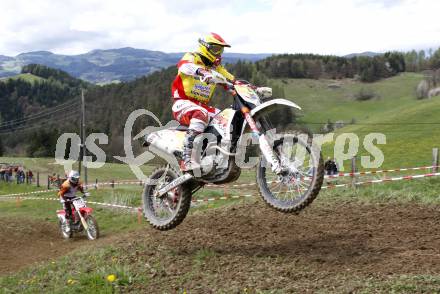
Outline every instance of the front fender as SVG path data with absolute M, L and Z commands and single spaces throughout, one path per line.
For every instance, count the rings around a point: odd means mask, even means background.
M 273 110 L 279 106 L 281 105 L 290 107 L 295 108 L 301 110 L 301 107 L 296 104 L 293 102 L 285 99 L 279 98 L 267 101 L 261 104 L 255 108 L 250 111 L 250 115 L 253 117 L 258 113 L 267 113 Z
M 272 111 L 278 107 L 281 106 L 285 106 L 298 109 L 299 111 L 302 108 L 293 102 L 285 99 L 279 98 L 267 101 L 261 104 L 250 111 L 250 115 L 255 118 L 257 116 L 262 114 L 266 114 Z M 243 124 L 242 129 L 240 134 L 240 138 L 238 144 L 240 144 L 242 140 L 242 136 L 247 126 L 247 124 L 246 119 Z
M 93 210 L 93 208 L 89 207 L 82 207 L 84 208 L 80 208 L 80 212 L 83 216 L 92 214 Z
M 250 115 L 254 118 L 259 115 L 264 114 L 262 115 L 269 113 L 275 109 L 280 106 L 285 106 L 298 109 L 298 110 L 302 110 L 300 106 L 299 106 L 293 102 L 285 99 L 279 98 L 275 99 L 273 99 L 265 102 L 256 107 L 250 111 Z M 243 124 L 242 129 L 240 134 L 240 138 L 237 146 L 240 146 L 242 139 L 243 134 L 247 126 L 247 124 L 246 119 Z

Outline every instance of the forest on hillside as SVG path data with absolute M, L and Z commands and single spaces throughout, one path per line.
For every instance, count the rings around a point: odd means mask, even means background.
M 82 88 L 86 93 L 86 109 L 87 133 L 102 132 L 109 136 L 109 144 L 103 147 L 109 157 L 123 154 L 123 122 L 134 109 L 145 108 L 155 113 L 162 122 L 171 120 L 171 95 L 170 86 L 176 74 L 176 67 L 170 67 L 130 82 L 97 86 L 72 77 L 62 71 L 35 64 L 24 66 L 22 72 L 42 78 L 38 80 L 29 80 L 18 78 L 0 80 L 0 150 L 10 154 L 20 154 L 30 156 L 53 156 L 57 139 L 60 134 L 67 131 L 78 131 L 79 121 L 79 98 Z M 256 85 L 266 85 L 274 87 L 274 96 L 282 97 L 284 93 L 282 88 L 275 83 L 271 83 L 271 79 L 286 78 L 336 79 L 349 78 L 370 82 L 393 76 L 401 72 L 408 71 L 420 72 L 429 69 L 440 69 L 440 49 L 427 55 L 424 51 L 413 51 L 405 53 L 391 52 L 370 57 L 366 56 L 343 57 L 308 54 L 290 54 L 276 55 L 253 63 L 240 61 L 234 64 L 226 64 L 227 68 L 238 78 L 247 80 Z M 231 99 L 222 91 L 217 91 L 213 103 L 220 108 L 230 105 Z M 278 120 L 286 123 L 292 120 L 291 114 L 285 113 L 278 116 Z M 143 121 L 137 124 L 135 132 L 141 129 Z

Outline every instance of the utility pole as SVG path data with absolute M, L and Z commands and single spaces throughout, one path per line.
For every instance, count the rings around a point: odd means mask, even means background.
M 81 142 L 79 148 L 80 146 L 80 153 L 78 165 L 78 171 L 81 176 L 82 164 L 82 142 Z M 80 112 L 81 114 L 79 128 L 81 141 L 82 141 L 82 135 L 83 131 L 82 124 L 82 100 L 81 98 L 80 108 Z
M 84 91 L 82 88 L 81 92 L 82 106 L 82 139 L 83 155 L 84 175 L 84 182 L 86 186 L 88 184 L 87 177 L 87 176 L 86 155 L 87 151 L 85 140 L 86 136 L 85 117 L 85 102 Z
M 86 150 L 87 150 L 85 142 L 86 135 L 85 118 L 85 102 L 84 91 L 82 88 L 81 93 L 81 126 L 80 130 L 81 136 L 81 143 L 82 157 L 80 157 L 79 164 L 79 172 L 81 175 L 81 162 L 84 168 L 84 182 L 86 186 L 88 184 L 87 177 L 86 155 Z

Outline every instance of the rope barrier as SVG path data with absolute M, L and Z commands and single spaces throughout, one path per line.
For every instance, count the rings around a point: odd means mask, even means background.
M 420 175 L 415 175 L 398 177 L 375 180 L 363 181 L 354 183 L 355 186 L 365 185 L 396 181 L 405 180 L 410 180 L 424 178 L 428 178 L 433 177 L 440 176 L 440 172 L 436 173 L 432 173 Z M 210 202 L 214 201 L 223 200 L 245 198 L 254 197 L 254 194 L 244 194 L 242 195 L 231 195 L 215 197 L 199 199 L 192 199 L 192 203 L 197 203 Z M 23 193 L 21 194 L 11 194 L 18 197 L 12 197 L 7 195 L 0 196 L 0 199 L 10 199 L 12 200 L 18 198 L 21 200 L 31 199 L 34 200 L 60 200 L 56 198 L 36 197 L 28 197 L 30 196 L 20 197 L 30 193 Z M 110 207 L 112 207 L 132 210 L 137 211 L 140 209 L 135 207 L 123 205 L 92 201 L 88 201 L 88 203 L 93 204 Z M 322 186 L 321 189 L 330 189 L 342 187 L 347 187 L 353 185 L 350 183 L 345 184 L 331 185 Z M 39 193 L 37 191 L 31 193 Z M 47 192 L 46 190 L 41 192 Z
M 381 183 L 404 180 L 410 180 L 440 176 L 440 172 L 435 173 L 431 173 L 419 175 L 413 175 L 380 179 L 374 180 L 363 181 L 352 183 L 348 183 L 322 186 L 321 189 L 330 189 L 343 187 L 356 186 Z M 22 193 L 17 193 L 4 195 L 0 195 L 0 199 L 14 199 L 16 198 L 25 199 L 58 200 L 57 198 L 29 197 L 20 197 L 23 196 L 44 193 L 53 192 L 56 190 L 43 190 L 39 191 L 35 191 Z M 234 195 L 225 195 L 225 196 L 200 199 L 192 199 L 192 203 L 212 202 L 210 201 L 233 199 L 252 197 L 254 194 Z M 397 171 L 420 170 L 429 169 L 437 166 L 428 166 L 426 167 L 404 168 L 397 169 L 366 172 L 350 173 L 343 174 L 340 176 L 353 175 L 363 175 L 384 172 Z M 99 202 L 90 201 L 88 203 L 111 207 L 135 210 L 139 208 L 122 205 Z M 128 181 L 123 181 L 103 183 L 97 185 L 113 185 L 136 184 L 143 183 L 139 181 L 134 181 L 126 180 Z M 246 184 L 220 185 L 205 185 L 209 187 L 224 187 L 225 189 L 229 187 L 239 187 L 256 185 L 256 183 L 250 183 Z M 85 187 L 92 187 L 97 184 L 92 184 Z

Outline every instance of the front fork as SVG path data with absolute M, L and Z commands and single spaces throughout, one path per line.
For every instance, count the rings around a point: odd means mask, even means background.
M 261 152 L 267 161 L 271 164 L 272 170 L 274 172 L 279 175 L 283 170 L 279 160 L 275 154 L 266 137 L 259 129 L 256 124 L 255 120 L 251 116 L 247 107 L 242 107 L 241 110 L 251 130 L 254 134 L 258 136 L 259 143 Z
M 73 202 L 73 204 L 75 207 L 75 210 L 79 217 L 84 229 L 87 231 L 88 230 L 88 226 L 87 222 L 86 222 L 84 217 L 82 215 L 79 207 L 75 206 L 75 205 Z

